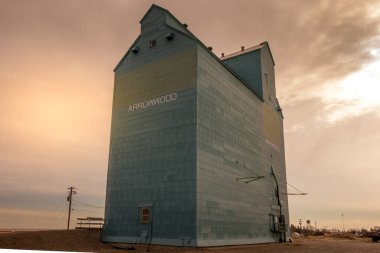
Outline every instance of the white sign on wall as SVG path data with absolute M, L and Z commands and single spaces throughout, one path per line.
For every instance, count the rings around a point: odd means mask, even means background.
M 143 109 L 154 106 L 169 102 L 174 101 L 176 100 L 178 96 L 177 93 L 172 93 L 170 94 L 169 94 L 158 97 L 140 102 L 130 105 L 128 111 L 135 111 L 141 109 Z

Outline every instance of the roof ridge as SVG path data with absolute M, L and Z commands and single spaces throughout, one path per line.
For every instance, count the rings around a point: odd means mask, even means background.
M 242 50 L 220 57 L 221 60 L 223 61 L 237 56 L 244 55 L 244 54 L 256 51 L 264 47 L 265 46 L 267 46 L 269 50 L 270 55 L 273 62 L 275 65 L 275 62 L 269 45 L 268 41 L 265 41 L 260 43 L 245 49 L 242 46 Z
M 183 35 L 195 40 L 200 46 L 207 50 L 210 55 L 215 59 L 226 69 L 230 72 L 247 88 L 258 98 L 262 101 L 264 100 L 257 94 L 255 90 L 250 87 L 241 77 L 226 64 L 223 61 L 224 59 L 232 57 L 233 54 L 240 55 L 242 51 L 234 53 L 224 57 L 219 58 L 215 53 L 211 50 L 196 36 L 186 27 L 172 14 L 166 9 L 159 6 L 155 4 L 153 4 L 141 20 L 140 23 L 141 24 L 151 11 L 155 8 L 162 10 L 173 18 L 173 20 L 185 28 L 186 33 L 181 31 L 174 27 L 170 25 L 166 24 L 166 26 L 182 34 Z M 267 41 L 263 42 L 247 49 L 243 52 L 246 53 L 251 52 L 261 48 L 265 45 L 269 46 Z M 129 49 L 122 58 L 114 69 L 115 72 L 127 56 L 131 49 L 136 43 L 141 36 L 141 33 Z M 251 51 L 245 51 L 249 49 Z M 271 55 L 270 48 L 269 50 Z M 253 48 L 257 47 L 257 49 Z
M 220 58 L 221 59 L 223 60 L 236 56 L 251 52 L 255 51 L 262 48 L 267 43 L 266 41 L 255 45 L 248 48 L 243 49 L 239 51 L 231 53 Z
M 143 21 L 153 9 L 153 8 L 157 8 L 164 11 L 168 13 L 171 13 L 168 10 L 162 7 L 155 4 L 152 4 L 150 8 L 148 10 L 144 15 L 140 21 L 139 23 L 141 24 Z

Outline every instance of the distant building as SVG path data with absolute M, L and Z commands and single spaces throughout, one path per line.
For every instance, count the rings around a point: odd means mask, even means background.
M 273 242 L 283 239 L 289 234 L 288 213 L 282 112 L 276 98 L 274 67 L 274 62 L 268 42 L 219 58 L 169 12 L 154 4 L 141 20 L 141 33 L 114 70 L 115 76 L 105 218 L 103 240 L 109 242 L 150 243 L 156 244 L 200 246 L 228 245 Z

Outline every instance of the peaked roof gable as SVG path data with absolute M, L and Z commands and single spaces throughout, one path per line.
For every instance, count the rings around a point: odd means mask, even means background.
M 167 13 L 170 13 L 167 10 L 157 5 L 153 4 L 152 5 L 149 9 L 145 14 L 142 19 L 141 19 L 139 23 L 142 24 L 146 18 L 147 18 L 154 8 L 156 8 Z
M 273 62 L 273 65 L 275 65 L 275 62 L 269 46 L 269 43 L 266 41 L 263 42 L 259 44 L 248 48 L 243 50 L 244 51 L 240 51 L 221 57 L 220 59 L 224 61 L 225 60 L 238 56 L 243 55 L 247 53 L 253 52 L 259 50 L 260 50 L 265 47 L 267 47 L 270 55 Z
M 172 14 L 166 9 L 154 4 L 152 4 L 152 5 L 140 21 L 139 23 L 142 24 L 149 16 L 152 12 L 155 9 L 163 12 L 166 14 L 166 18 L 165 21 L 166 25 L 172 26 L 173 27 L 185 33 L 192 35 L 182 23 Z
M 264 100 L 258 95 L 256 91 L 249 86 L 242 78 L 225 63 L 222 61 L 226 58 L 230 56 L 232 57 L 237 56 L 239 52 L 235 55 L 231 54 L 223 58 L 220 58 L 217 56 L 193 34 L 172 14 L 166 9 L 154 4 L 152 5 L 140 21 L 139 23 L 142 24 L 144 21 L 155 8 L 164 12 L 165 12 L 172 22 L 177 25 L 173 25 L 174 24 L 168 25 L 168 18 L 166 21 L 166 26 L 174 30 L 191 39 L 195 40 L 198 44 L 209 52 L 211 56 L 215 59 L 226 69 L 232 74 L 245 86 L 258 97 L 262 101 Z M 274 65 L 274 60 L 270 49 L 267 41 L 260 44 L 247 49 L 252 49 L 248 52 L 252 52 L 267 46 L 271 57 Z M 131 50 L 140 38 L 141 36 L 140 34 L 136 40 L 135 40 L 133 44 L 125 54 L 114 69 L 115 72 L 125 59 Z M 178 24 L 182 29 L 179 29 Z M 241 53 L 246 53 L 246 49 L 245 51 Z
M 128 50 L 121 59 L 118 63 L 113 70 L 115 72 L 124 61 L 125 59 L 128 55 L 132 49 L 137 43 L 141 36 L 142 35 L 139 35 Z

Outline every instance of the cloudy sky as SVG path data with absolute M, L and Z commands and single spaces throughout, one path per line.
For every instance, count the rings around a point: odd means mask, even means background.
M 284 112 L 286 152 L 288 182 L 310 195 L 304 196 L 289 196 L 291 223 L 309 219 L 319 227 L 340 228 L 380 226 L 380 175 L 379 159 L 380 153 L 380 1 L 301 1 L 250 1 L 199 1 L 168 1 L 158 0 L 154 2 L 169 10 L 181 21 L 188 24 L 191 31 L 217 54 L 236 52 L 243 46 L 249 47 L 264 41 L 269 41 L 275 60 L 277 93 Z M 65 228 L 67 205 L 67 187 L 76 185 L 78 193 L 73 203 L 74 217 L 102 216 L 104 206 L 113 83 L 113 68 L 139 34 L 139 21 L 153 2 L 144 0 L 135 1 L 119 0 L 106 1 L 74 0 L 0 0 L 0 228 Z

